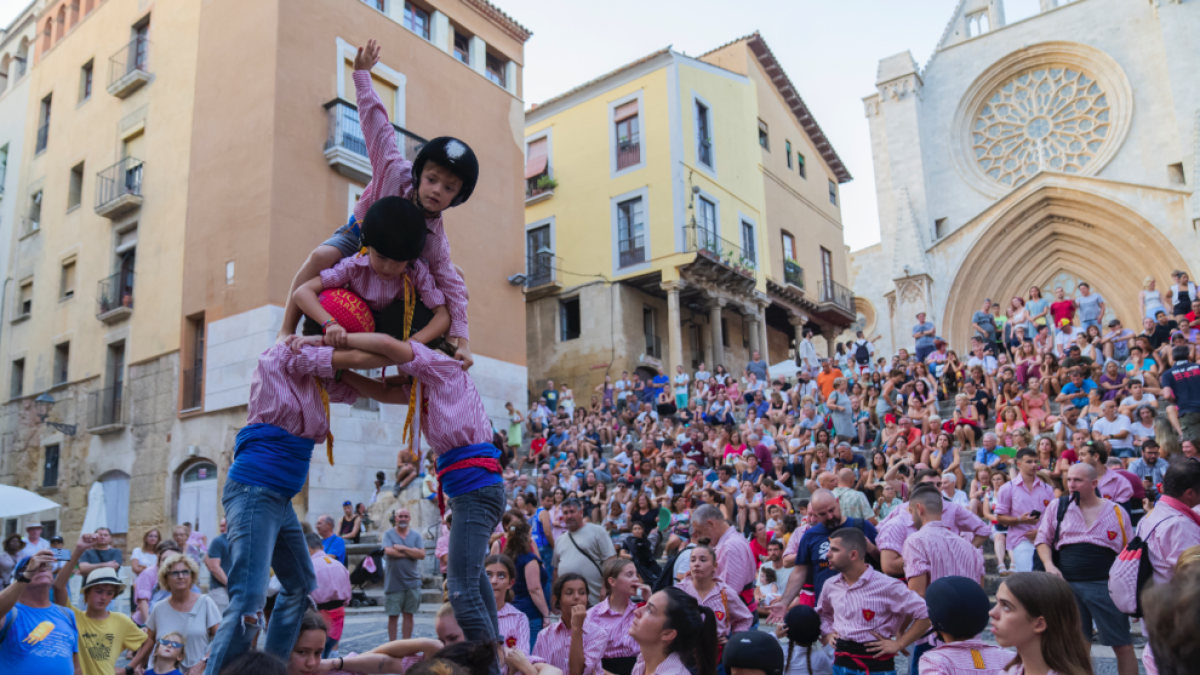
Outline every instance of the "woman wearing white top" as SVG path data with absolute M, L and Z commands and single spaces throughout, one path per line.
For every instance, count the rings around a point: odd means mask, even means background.
M 1198 297 L 1198 292 L 1196 284 L 1190 282 L 1188 273 L 1178 270 L 1171 275 L 1177 283 L 1171 286 L 1171 301 L 1173 306 L 1172 310 L 1176 320 L 1182 324 L 1186 319 L 1186 314 L 1191 310 L 1190 303 Z
M 681 411 L 687 407 L 688 399 L 688 386 L 691 378 L 684 372 L 682 364 L 676 366 L 677 373 L 674 378 L 674 382 L 675 386 L 674 391 L 676 405 L 677 409 Z
M 161 540 L 161 536 L 158 529 L 151 529 L 144 534 L 142 547 L 135 548 L 131 555 L 130 564 L 136 576 L 149 567 L 157 565 L 158 559 L 156 551 L 157 547 Z
M 1162 303 L 1161 294 L 1156 288 L 1156 281 L 1154 277 L 1149 276 L 1144 279 L 1143 285 L 1143 289 L 1139 294 L 1139 306 L 1142 311 L 1142 317 L 1150 319 L 1155 319 L 1158 311 L 1166 311 Z

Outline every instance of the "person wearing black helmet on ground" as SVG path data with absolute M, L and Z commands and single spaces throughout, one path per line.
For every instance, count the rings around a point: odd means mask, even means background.
M 722 663 L 726 675 L 783 675 L 784 665 L 784 654 L 779 642 L 767 633 L 755 630 L 732 633 L 725 647 Z
M 366 46 L 358 49 L 352 76 L 356 90 L 358 113 L 372 169 L 372 178 L 359 198 L 349 223 L 339 228 L 332 237 L 314 250 L 294 278 L 277 342 L 294 333 L 302 313 L 291 297 L 299 286 L 340 261 L 359 252 L 362 246 L 360 226 L 371 206 L 386 196 L 406 197 L 424 211 L 428 236 L 420 257 L 426 262 L 439 290 L 445 294 L 451 320 L 449 335 L 457 348 L 456 358 L 462 361 L 464 370 L 474 364 L 468 341 L 467 308 L 468 294 L 461 270 L 451 262 L 449 241 L 445 233 L 441 214 L 445 209 L 465 203 L 475 189 L 479 173 L 478 161 L 472 149 L 463 141 L 449 137 L 439 137 L 425 143 L 411 164 L 397 144 L 395 131 L 380 98 L 373 88 L 370 70 L 379 62 L 380 49 L 374 40 L 369 40 Z
M 924 675 L 986 675 L 1003 673 L 1012 656 L 1010 652 L 984 642 L 978 637 L 989 623 L 990 604 L 986 593 L 977 581 L 960 576 L 948 576 L 937 580 L 928 587 L 925 597 L 932 629 L 942 644 L 922 654 L 914 674 L 918 669 Z

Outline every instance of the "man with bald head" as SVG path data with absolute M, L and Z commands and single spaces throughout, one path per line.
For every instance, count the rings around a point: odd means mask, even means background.
M 831 491 L 837 499 L 842 513 L 846 518 L 856 518 L 869 521 L 873 525 L 877 524 L 877 518 L 864 494 L 856 489 L 857 477 L 853 469 L 843 467 L 836 475 L 836 487 Z
M 806 594 L 811 593 L 812 598 L 804 597 L 800 603 L 814 606 L 819 600 L 821 590 L 827 580 L 836 575 L 837 571 L 833 569 L 828 558 L 830 534 L 844 527 L 852 527 L 862 531 L 868 540 L 868 555 L 878 558 L 879 552 L 874 543 L 877 533 L 873 524 L 859 518 L 851 519 L 843 515 L 838 500 L 830 490 L 821 489 L 814 492 L 810 503 L 815 522 L 803 534 L 797 550 L 794 567 L 781 600 L 773 606 L 768 622 L 779 623 L 803 590 Z
M 1100 644 L 1112 647 L 1116 655 L 1119 675 L 1136 675 L 1138 670 L 1128 618 L 1115 606 L 1108 591 L 1109 571 L 1117 556 L 1134 535 L 1129 515 L 1121 505 L 1097 494 L 1099 480 L 1095 467 L 1088 463 L 1071 465 L 1066 478 L 1067 495 L 1054 500 L 1041 518 L 1035 542 L 1038 554 L 1047 572 L 1065 579 L 1074 592 L 1084 628 L 1090 636 L 1092 621 L 1098 627 Z

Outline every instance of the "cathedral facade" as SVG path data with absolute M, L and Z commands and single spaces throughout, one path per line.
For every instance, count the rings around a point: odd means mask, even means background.
M 1188 270 L 1200 253 L 1200 198 L 1194 193 L 1200 162 L 1200 0 L 1040 0 L 1041 12 L 1020 21 L 1006 23 L 1003 0 L 961 0 L 929 62 L 921 69 L 908 51 L 880 60 L 875 93 L 863 98 L 871 137 L 882 242 L 850 255 L 858 323 L 885 355 L 912 346 L 916 313 L 925 312 L 951 347 L 962 353 L 972 335 L 971 316 L 989 298 L 1007 308 L 1013 296 L 1027 298 L 1034 285 L 1049 293 L 1061 285 L 1070 296 L 1083 280 L 1106 298 L 1107 316 L 1140 331 L 1139 294 L 1147 277 L 1154 277 L 1165 299 L 1173 270 Z

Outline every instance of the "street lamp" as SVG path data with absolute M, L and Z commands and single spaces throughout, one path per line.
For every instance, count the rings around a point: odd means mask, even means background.
M 77 425 L 70 425 L 54 422 L 47 421 L 51 410 L 57 401 L 47 392 L 37 397 L 34 401 L 35 411 L 39 418 L 40 422 L 62 433 L 67 436 L 72 436 L 76 435 L 77 429 Z

